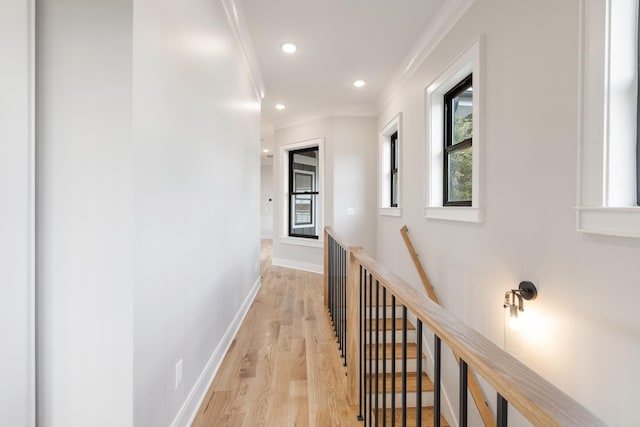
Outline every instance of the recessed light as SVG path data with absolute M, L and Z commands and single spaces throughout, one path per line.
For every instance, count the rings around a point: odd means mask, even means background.
M 283 110 L 285 109 L 285 105 L 281 104 L 276 104 L 275 107 L 277 110 Z
M 361 80 L 355 80 L 353 84 L 355 87 L 360 88 L 366 85 L 365 81 Z
M 283 43 L 281 46 L 282 51 L 288 54 L 290 54 L 294 53 L 297 49 L 297 45 L 294 45 L 296 44 L 289 42 L 285 42 L 287 43 Z
M 263 151 L 262 149 L 263 153 L 267 153 L 270 151 L 267 149 L 263 149 Z

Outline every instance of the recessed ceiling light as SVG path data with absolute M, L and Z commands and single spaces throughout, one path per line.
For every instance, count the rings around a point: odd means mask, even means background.
M 355 87 L 360 88 L 364 86 L 365 86 L 365 81 L 361 80 L 355 80 L 353 84 Z
M 263 151 L 262 149 L 263 153 L 267 153 L 270 151 L 267 149 L 263 149 Z
M 281 44 L 281 48 L 285 53 L 290 54 L 294 53 L 297 49 L 297 47 L 294 43 L 288 42 Z
M 285 105 L 281 104 L 276 104 L 275 107 L 277 110 L 283 110 L 285 109 Z

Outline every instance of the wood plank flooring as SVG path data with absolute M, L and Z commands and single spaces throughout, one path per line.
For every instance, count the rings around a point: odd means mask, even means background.
M 346 382 L 345 371 L 323 301 L 322 275 L 271 266 L 271 241 L 263 241 L 261 254 L 262 286 L 197 413 L 193 426 L 239 426 L 357 426 L 357 407 L 347 406 L 345 390 Z

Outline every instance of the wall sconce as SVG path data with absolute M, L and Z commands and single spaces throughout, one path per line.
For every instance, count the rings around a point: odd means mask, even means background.
M 509 309 L 510 324 L 513 329 L 517 329 L 516 323 L 518 316 L 518 312 L 524 311 L 523 300 L 534 300 L 537 296 L 537 290 L 534 284 L 529 281 L 522 281 L 519 285 L 518 289 L 513 289 L 506 292 L 503 307 Z

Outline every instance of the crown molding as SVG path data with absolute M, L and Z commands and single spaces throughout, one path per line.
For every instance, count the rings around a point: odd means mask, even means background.
M 474 2 L 476 0 L 448 0 L 443 4 L 418 40 L 414 45 L 407 56 L 396 70 L 392 77 L 383 89 L 378 97 L 377 101 L 378 113 L 385 107 L 401 85 L 404 82 L 415 73 L 419 66 L 423 63 L 449 32 Z
M 240 2 L 233 0 L 221 0 L 227 19 L 236 38 L 240 45 L 243 59 L 251 77 L 252 83 L 258 99 L 262 100 L 264 97 L 265 87 L 260 67 L 250 34 L 246 23 L 246 19 Z

